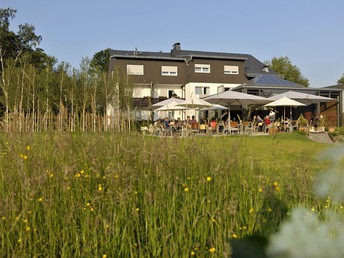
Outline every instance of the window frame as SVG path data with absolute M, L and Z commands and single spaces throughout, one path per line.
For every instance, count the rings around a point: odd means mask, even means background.
M 127 64 L 127 75 L 144 75 L 144 65 L 131 64 Z M 134 71 L 132 71 L 131 72 L 130 67 L 133 68 Z
M 205 96 L 210 95 L 210 87 L 208 86 L 195 86 L 195 94 L 198 95 Z M 201 93 L 197 93 L 196 91 L 197 89 L 201 91 Z
M 196 73 L 211 73 L 211 65 L 209 64 L 195 64 L 194 71 Z
M 178 66 L 161 66 L 161 75 L 164 76 L 178 76 Z
M 235 74 L 235 75 L 239 74 L 239 66 L 233 65 L 224 65 L 224 74 L 228 74 L 227 75 L 231 74 Z

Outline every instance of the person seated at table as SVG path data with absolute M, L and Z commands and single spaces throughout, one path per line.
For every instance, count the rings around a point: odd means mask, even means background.
M 217 128 L 217 123 L 215 118 L 213 118 L 210 123 L 210 126 L 212 130 L 216 130 Z
M 174 118 L 172 118 L 169 123 L 170 127 L 171 126 L 175 125 L 175 121 Z
M 257 122 L 264 122 L 264 121 L 258 114 L 256 118 Z
M 268 132 L 269 128 L 273 127 L 273 122 L 270 120 L 268 114 L 266 117 L 265 115 L 264 122 L 264 129 L 265 127 L 264 131 L 267 132 Z
M 206 118 L 201 118 L 200 123 L 201 124 L 207 124 L 207 122 Z
M 191 123 L 190 115 L 189 117 L 188 115 L 186 120 L 187 121 L 185 121 L 187 125 L 190 125 Z
M 163 125 L 165 129 L 170 129 L 170 123 L 167 117 L 166 117 L 163 122 Z
M 256 116 L 254 116 L 253 119 L 253 125 L 256 131 L 260 132 L 264 130 L 264 120 L 258 115 Z
M 198 123 L 196 119 L 195 120 L 195 116 L 192 116 L 192 119 L 190 121 L 191 129 L 196 130 L 194 129 L 198 129 Z
M 174 124 L 175 128 L 175 129 L 179 130 L 179 128 L 180 130 L 183 125 L 183 123 L 181 119 L 180 118 L 179 116 L 176 121 L 175 119 L 175 126 Z

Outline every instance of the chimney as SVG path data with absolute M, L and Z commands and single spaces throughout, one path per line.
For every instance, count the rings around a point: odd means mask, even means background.
M 180 51 L 181 49 L 181 44 L 178 42 L 173 45 L 173 50 L 176 51 Z
M 178 53 L 181 49 L 180 43 L 178 41 L 177 43 L 173 44 L 173 46 L 171 50 L 170 55 L 173 57 L 177 57 L 178 55 Z

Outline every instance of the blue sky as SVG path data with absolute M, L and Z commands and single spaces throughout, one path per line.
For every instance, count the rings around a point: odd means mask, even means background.
M 44 38 L 40 46 L 48 54 L 56 57 L 59 62 L 64 61 L 78 69 L 83 57 L 92 57 L 96 52 L 108 48 L 123 50 L 160 51 L 169 52 L 174 42 L 180 42 L 182 49 L 208 51 L 251 54 L 261 61 L 270 60 L 274 57 L 288 56 L 294 65 L 300 68 L 301 72 L 310 82 L 310 87 L 333 86 L 344 73 L 344 21 L 343 16 L 344 0 L 248 0 L 244 1 L 222 0 L 205 1 L 201 0 L 176 0 L 172 1 L 160 0 L 61 0 L 57 1 L 39 0 L 1 0 L 1 8 L 9 7 L 17 10 L 16 18 L 12 22 L 12 30 L 16 31 L 19 24 L 28 23 L 34 25 L 37 34 Z

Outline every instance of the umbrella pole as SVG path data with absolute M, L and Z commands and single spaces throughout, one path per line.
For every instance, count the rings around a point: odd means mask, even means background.
M 292 106 L 290 106 L 290 132 L 291 132 L 293 128 L 292 125 Z
M 230 134 L 230 123 L 231 119 L 230 110 L 230 104 L 228 107 L 228 134 Z

